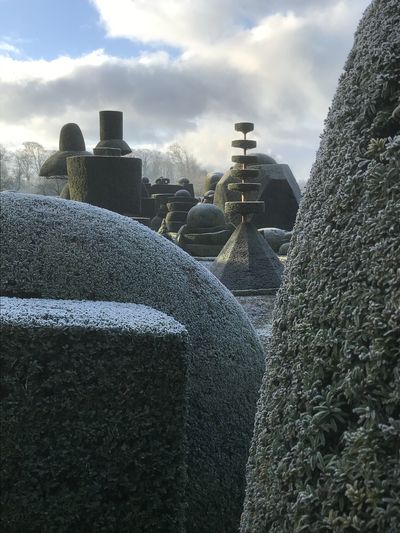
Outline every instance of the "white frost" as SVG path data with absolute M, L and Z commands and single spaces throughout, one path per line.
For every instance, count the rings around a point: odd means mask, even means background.
M 113 330 L 136 331 L 157 333 L 161 335 L 167 333 L 179 333 L 186 331 L 184 327 L 172 318 L 161 312 L 143 305 L 136 304 L 96 301 L 63 300 L 28 298 L 18 298 L 0 297 L 0 323 L 4 325 L 9 324 L 22 327 L 34 327 L 51 326 L 57 328 L 85 328 L 91 330 Z

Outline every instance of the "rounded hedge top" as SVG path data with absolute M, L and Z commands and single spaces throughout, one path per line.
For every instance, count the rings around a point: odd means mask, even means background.
M 192 347 L 189 354 L 188 385 L 189 418 L 188 437 L 188 531 L 217 531 L 220 524 L 226 524 L 226 531 L 237 529 L 244 491 L 244 471 L 252 430 L 256 400 L 264 364 L 262 349 L 254 330 L 240 305 L 224 286 L 205 268 L 176 246 L 144 226 L 120 215 L 87 204 L 55 198 L 9 193 L 1 193 L 2 256 L 0 282 L 1 294 L 8 296 L 128 302 L 146 305 L 168 314 L 186 327 Z
M 175 192 L 174 196 L 179 197 L 188 197 L 192 198 L 192 196 L 188 190 L 186 189 L 179 189 L 179 190 Z
M 213 228 L 222 226 L 226 224 L 225 219 L 223 211 L 218 207 L 212 204 L 200 203 L 190 209 L 187 216 L 187 220 L 186 224 L 188 230 L 192 230 L 200 228 L 207 228 L 211 229 Z
M 242 522 L 242 532 L 391 532 L 400 531 L 400 356 L 400 280 L 400 124 L 394 111 L 400 99 L 400 3 L 396 0 L 375 0 L 368 9 L 360 25 L 326 123 L 326 128 L 294 230 L 282 289 L 277 300 L 267 369 L 262 387 L 248 469 L 248 486 Z
M 255 153 L 251 152 L 251 155 L 257 157 L 258 161 L 257 165 L 264 165 L 273 164 L 277 164 L 276 160 L 274 159 L 270 156 L 266 154 L 262 153 Z

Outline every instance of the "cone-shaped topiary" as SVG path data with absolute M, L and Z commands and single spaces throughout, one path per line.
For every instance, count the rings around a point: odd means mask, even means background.
M 375 0 L 367 10 L 361 22 L 326 123 L 326 128 L 295 228 L 286 270 L 284 286 L 278 297 L 267 368 L 262 388 L 248 468 L 247 490 L 241 532 L 400 532 L 400 140 L 399 134 L 400 62 L 400 3 L 396 0 Z

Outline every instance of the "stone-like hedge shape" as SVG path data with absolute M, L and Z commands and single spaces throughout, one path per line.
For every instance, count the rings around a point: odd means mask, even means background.
M 187 334 L 183 326 L 164 314 L 141 305 L 104 302 L 1 298 L 1 363 L 2 407 L 0 413 L 2 450 L 1 457 L 1 531 L 33 531 L 84 532 L 97 531 L 180 532 L 184 523 L 184 501 L 186 480 L 185 453 Z
M 46 197 L 6 193 L 1 195 L 2 257 L 0 277 L 1 294 L 8 296 L 71 299 L 108 300 L 139 303 L 161 310 L 183 324 L 188 331 L 191 348 L 188 353 L 188 482 L 186 491 L 187 532 L 231 532 L 237 530 L 244 497 L 244 474 L 253 426 L 256 400 L 264 366 L 264 358 L 260 343 L 244 311 L 231 294 L 203 267 L 176 246 L 142 225 L 122 216 L 82 203 Z
M 400 532 L 400 281 L 400 147 L 399 128 L 400 70 L 400 3 L 396 0 L 376 0 L 369 7 L 357 31 L 354 47 L 346 64 L 327 122 L 321 145 L 298 217 L 286 267 L 285 284 L 278 297 L 267 369 L 262 388 L 248 468 L 248 483 L 241 532 Z
M 141 159 L 132 157 L 96 156 L 82 156 L 67 157 L 67 164 L 69 192 L 69 199 L 88 203 L 123 214 L 140 214 L 142 163 Z

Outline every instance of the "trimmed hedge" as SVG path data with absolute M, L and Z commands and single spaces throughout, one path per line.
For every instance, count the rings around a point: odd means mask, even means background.
M 278 297 L 267 369 L 262 386 L 248 468 L 248 483 L 241 532 L 263 532 L 379 532 L 395 533 L 400 531 L 400 210 L 400 139 L 399 135 L 400 67 L 400 3 L 396 0 L 374 0 L 367 10 L 361 22 L 326 123 L 326 128 L 296 224 L 286 267 L 285 283 Z
M 88 203 L 123 214 L 139 215 L 141 206 L 141 191 L 142 163 L 141 159 L 133 157 L 96 156 L 76 155 L 67 159 L 68 182 L 69 188 L 69 199 Z
M 188 476 L 185 501 L 187 506 L 187 532 L 237 532 L 244 498 L 245 470 L 253 427 L 257 397 L 264 369 L 264 355 L 258 338 L 244 310 L 232 295 L 209 271 L 172 243 L 144 226 L 118 214 L 83 203 L 47 197 L 2 192 L 1 201 L 2 260 L 0 266 L 0 292 L 6 296 L 130 302 L 146 305 L 159 310 L 174 318 L 187 328 L 190 344 L 188 355 L 188 422 L 187 426 Z
M 1 298 L 1 381 L 2 393 L 1 424 L 1 531 L 6 532 L 125 532 L 183 532 L 185 511 L 186 461 L 185 455 L 187 333 L 176 321 L 160 312 L 140 305 L 99 302 Z

